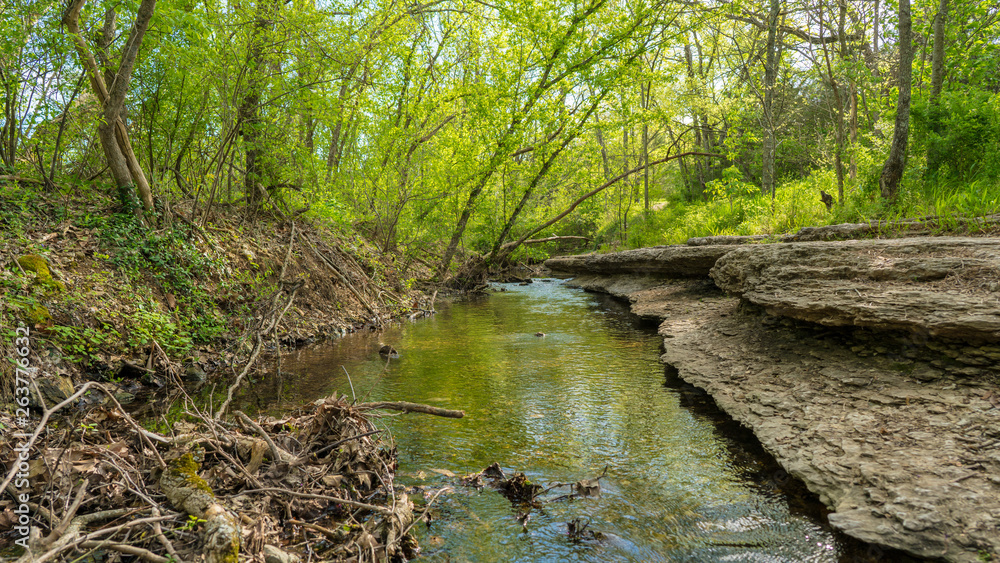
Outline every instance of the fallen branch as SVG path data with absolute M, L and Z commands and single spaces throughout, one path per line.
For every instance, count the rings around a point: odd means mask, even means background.
M 521 245 L 532 244 L 537 244 L 561 240 L 576 240 L 591 241 L 591 238 L 582 236 L 570 236 L 554 236 L 537 239 L 527 239 L 520 243 Z M 501 246 L 501 250 L 518 244 L 517 241 L 512 241 Z
M 130 545 L 112 543 L 109 541 L 88 541 L 80 543 L 80 547 L 87 549 L 107 549 L 130 555 L 133 555 L 151 563 L 169 563 L 172 561 L 177 562 L 178 560 L 172 557 L 168 558 L 157 555 L 148 550 Z
M 401 411 L 404 413 L 415 412 L 450 418 L 463 418 L 465 415 L 464 411 L 439 408 L 428 405 L 406 402 L 375 402 L 371 403 L 365 403 L 357 405 L 357 408 L 371 410 L 377 409 Z
M 289 524 L 302 526 L 302 527 L 316 531 L 326 536 L 330 539 L 339 542 L 343 540 L 345 532 L 341 530 L 336 531 L 314 524 L 294 519 L 286 520 Z
M 267 444 L 271 452 L 272 459 L 277 462 L 284 462 L 289 463 L 295 460 L 293 455 L 277 446 L 268 434 L 260 426 L 241 411 L 235 411 L 238 418 L 256 431 L 263 439 Z
M 301 237 L 322 263 L 326 264 L 334 273 L 338 278 L 352 293 L 374 316 L 375 322 L 380 324 L 380 314 L 374 308 L 362 295 L 347 279 L 333 263 L 318 250 L 306 236 Z
M 362 438 L 383 432 L 381 430 L 374 430 L 339 440 L 320 449 L 312 453 L 318 457 L 318 456 L 327 452 L 349 441 Z
M 19 183 L 25 183 L 39 185 L 45 186 L 45 182 L 39 180 L 13 175 L 0 175 L 0 181 L 3 181 Z
M 369 504 L 331 496 L 308 493 L 303 493 L 281 488 L 267 487 L 243 491 L 239 494 L 244 494 L 260 492 L 271 492 L 291 495 L 302 498 L 325 500 L 367 510 L 385 515 L 392 515 L 392 510 L 387 508 Z
M 276 328 L 278 323 L 290 307 L 293 302 L 298 290 L 304 285 L 304 281 L 299 281 L 295 286 L 281 312 L 277 314 L 273 314 L 268 326 L 262 328 L 257 331 L 250 358 L 237 378 L 227 391 L 227 397 L 219 409 L 215 414 L 215 420 L 219 421 L 231 402 L 235 391 L 240 385 L 243 379 L 254 365 L 261 351 L 263 342 L 263 337 Z M 281 292 L 280 290 L 274 294 L 274 301 L 276 305 L 276 301 Z

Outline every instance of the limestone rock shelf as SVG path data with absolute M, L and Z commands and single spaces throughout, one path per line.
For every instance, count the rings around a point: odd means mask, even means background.
M 554 271 L 575 274 L 574 284 L 630 300 L 635 313 L 659 321 L 665 349 L 662 359 L 683 379 L 708 391 L 723 411 L 750 428 L 786 471 L 803 481 L 831 510 L 829 523 L 856 538 L 924 557 L 964 563 L 980 561 L 980 554 L 1000 554 L 1000 291 L 1000 238 L 929 238 L 710 246 L 719 255 L 709 275 L 696 276 L 684 266 L 673 272 L 679 252 L 662 248 L 582 258 L 558 258 L 545 263 Z

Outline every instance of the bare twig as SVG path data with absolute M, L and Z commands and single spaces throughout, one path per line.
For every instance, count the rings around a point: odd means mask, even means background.
M 109 541 L 86 541 L 80 543 L 80 547 L 87 549 L 107 549 L 130 555 L 133 555 L 151 563 L 170 563 L 172 559 L 175 562 L 180 563 L 180 560 L 174 557 L 170 559 L 163 557 L 143 548 L 129 545 L 113 543 Z
M 294 456 L 288 452 L 278 447 L 271 438 L 268 433 L 263 430 L 260 426 L 241 411 L 236 411 L 237 417 L 249 426 L 260 435 L 267 444 L 271 452 L 272 459 L 277 462 L 293 462 Z
M 239 494 L 246 494 L 260 492 L 270 492 L 286 494 L 302 498 L 309 498 L 329 501 L 367 510 L 381 514 L 388 515 L 393 512 L 389 509 L 382 507 L 327 495 L 321 495 L 309 493 L 303 493 L 281 488 L 265 487 L 251 490 L 243 491 Z
M 165 536 L 158 520 L 152 523 L 153 532 L 157 539 L 171 557 L 176 563 L 184 563 L 171 542 Z M 161 516 L 159 509 L 154 506 L 152 509 L 152 513 L 155 518 Z

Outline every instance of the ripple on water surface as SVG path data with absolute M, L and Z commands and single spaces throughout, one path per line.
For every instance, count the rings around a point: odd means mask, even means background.
M 412 415 L 385 418 L 400 450 L 401 483 L 437 489 L 450 481 L 434 469 L 463 474 L 480 470 L 496 460 L 508 472 L 521 471 L 540 485 L 597 476 L 607 466 L 601 497 L 556 502 L 532 513 L 526 534 L 516 519 L 518 511 L 496 492 L 461 489 L 440 498 L 430 531 L 419 526 L 426 561 L 711 561 L 774 562 L 838 561 L 843 548 L 815 514 L 806 514 L 773 484 L 766 461 L 721 432 L 716 421 L 683 405 L 680 391 L 664 384 L 664 370 L 658 359 L 661 341 L 651 329 L 640 327 L 622 307 L 554 280 L 524 286 L 504 285 L 505 290 L 487 298 L 442 305 L 436 317 L 391 328 L 380 334 L 360 334 L 289 354 L 283 370 L 296 375 L 270 379 L 256 391 L 261 405 L 294 404 L 338 392 L 350 394 L 349 372 L 356 393 L 370 400 L 405 400 L 467 411 L 461 420 Z M 576 519 L 605 535 L 603 540 L 570 541 L 566 522 Z M 397 348 L 403 357 L 387 363 L 377 355 L 380 340 Z

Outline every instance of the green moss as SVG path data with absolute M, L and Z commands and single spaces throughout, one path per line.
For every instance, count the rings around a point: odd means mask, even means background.
M 25 313 L 26 320 L 32 325 L 47 325 L 52 319 L 50 312 L 47 308 L 39 304 L 30 304 L 26 310 Z
M 30 254 L 18 257 L 17 262 L 25 272 L 31 272 L 35 274 L 37 283 L 55 291 L 66 291 L 65 285 L 60 281 L 54 279 L 49 268 L 46 260 L 42 257 L 36 254 Z
M 229 548 L 223 556 L 223 563 L 238 563 L 239 559 L 240 543 L 239 536 L 234 534 L 231 539 Z
M 189 452 L 176 459 L 169 462 L 167 470 L 172 476 L 177 478 L 187 484 L 190 488 L 194 488 L 203 491 L 214 499 L 214 493 L 206 481 L 199 476 L 197 472 L 199 468 L 198 464 L 194 459 L 193 455 Z

